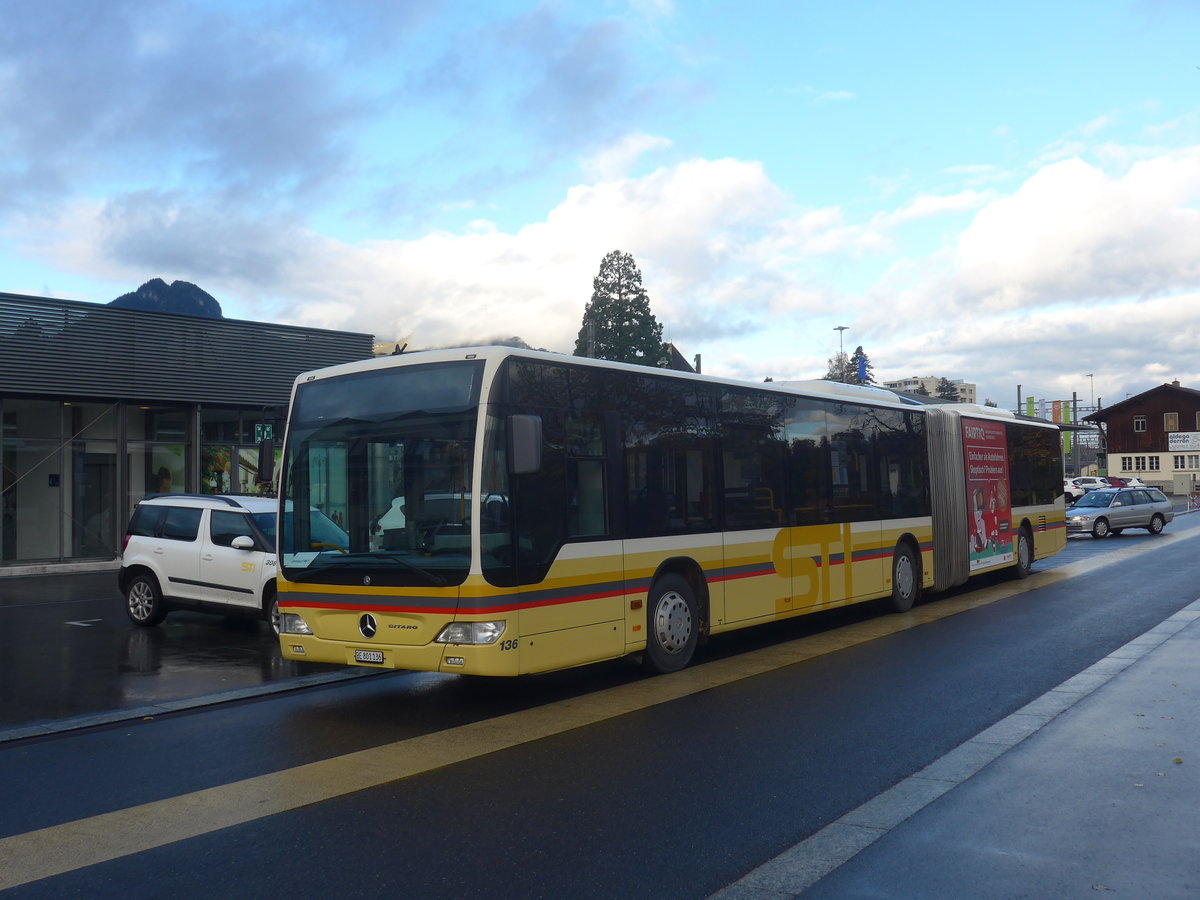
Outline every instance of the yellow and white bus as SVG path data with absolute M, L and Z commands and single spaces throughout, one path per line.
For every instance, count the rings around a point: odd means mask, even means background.
M 907 611 L 924 590 L 945 590 L 977 573 L 1007 566 L 1024 578 L 1033 562 L 1065 547 L 1060 434 L 1054 425 L 975 405 L 920 405 L 886 390 L 827 382 L 750 384 L 694 374 L 493 347 L 412 353 L 352 363 L 298 376 L 290 407 L 280 486 L 280 504 L 318 509 L 345 529 L 347 547 L 317 542 L 300 515 L 280 535 L 278 593 L 282 652 L 287 659 L 498 676 L 548 671 L 637 653 L 650 671 L 678 671 L 711 634 L 874 599 L 894 611 Z

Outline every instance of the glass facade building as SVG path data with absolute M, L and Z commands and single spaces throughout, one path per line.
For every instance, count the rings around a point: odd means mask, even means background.
M 263 425 L 280 428 L 294 377 L 304 371 L 371 357 L 372 335 L 114 308 L 110 306 L 0 293 L 0 571 L 16 566 L 116 559 L 126 523 L 136 502 L 146 494 L 166 492 L 257 492 L 258 439 Z

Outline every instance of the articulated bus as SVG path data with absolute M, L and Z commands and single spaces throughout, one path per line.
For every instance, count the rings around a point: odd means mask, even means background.
M 971 404 L 919 404 L 882 389 L 821 382 L 751 384 L 688 373 L 493 347 L 393 355 L 303 374 L 296 380 L 289 412 L 280 486 L 281 507 L 317 509 L 345 530 L 344 546 L 307 532 L 310 517 L 298 516 L 280 540 L 278 590 L 282 653 L 293 660 L 506 677 L 546 671 L 636 654 L 650 672 L 678 671 L 710 635 L 868 600 L 903 613 L 926 591 L 944 591 L 978 573 L 1009 567 L 1017 577 L 1065 546 L 1060 433 L 1053 424 Z

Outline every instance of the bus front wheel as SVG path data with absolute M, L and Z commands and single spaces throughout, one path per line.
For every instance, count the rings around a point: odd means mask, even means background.
M 648 629 L 646 650 L 643 656 L 643 668 L 652 673 L 668 673 L 681 670 L 690 662 L 698 642 L 700 617 L 697 603 L 692 588 L 683 577 L 668 573 L 655 581 L 648 597 L 647 625 Z
M 884 600 L 885 608 L 889 611 L 899 613 L 907 612 L 921 596 L 921 578 L 919 561 L 911 547 L 905 543 L 901 543 L 895 548 L 892 565 L 892 594 Z

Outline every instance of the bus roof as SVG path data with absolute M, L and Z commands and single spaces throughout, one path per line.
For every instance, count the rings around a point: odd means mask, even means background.
M 478 359 L 498 363 L 506 358 L 523 358 L 635 373 L 679 378 L 719 386 L 750 388 L 812 396 L 821 396 L 865 403 L 883 404 L 913 408 L 914 401 L 901 397 L 888 389 L 819 380 L 801 381 L 754 382 L 661 368 L 573 356 L 550 352 L 500 346 L 477 346 L 408 352 L 353 362 L 302 373 L 296 377 L 296 385 L 309 381 L 396 366 Z
M 480 346 L 414 351 L 367 359 L 302 373 L 296 377 L 296 385 L 309 381 L 398 366 L 479 359 L 497 364 L 507 358 L 523 358 L 689 380 L 720 386 L 759 389 L 799 395 L 842 400 L 870 405 L 884 405 L 925 412 L 936 409 L 975 417 L 1053 426 L 1050 422 L 1017 415 L 1008 410 L 965 403 L 946 403 L 926 404 L 907 396 L 902 396 L 888 389 L 869 385 L 857 385 L 825 380 L 802 380 L 754 382 L 661 368 L 503 346 Z

